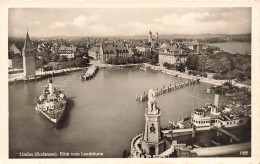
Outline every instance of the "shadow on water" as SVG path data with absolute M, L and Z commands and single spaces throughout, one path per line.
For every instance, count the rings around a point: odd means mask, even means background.
M 69 126 L 69 123 L 71 118 L 70 116 L 72 108 L 73 110 L 74 104 L 73 97 L 69 97 L 71 98 L 68 98 L 67 105 L 66 109 L 61 119 L 56 125 L 55 129 L 58 130 L 60 130 Z

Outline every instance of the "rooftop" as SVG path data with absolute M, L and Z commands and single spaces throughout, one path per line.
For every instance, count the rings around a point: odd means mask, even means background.
M 92 48 L 88 50 L 94 52 L 99 52 L 99 47 L 92 47 Z
M 76 49 L 77 48 L 73 46 L 69 46 L 61 45 L 59 49 L 60 50 L 66 50 L 75 51 Z

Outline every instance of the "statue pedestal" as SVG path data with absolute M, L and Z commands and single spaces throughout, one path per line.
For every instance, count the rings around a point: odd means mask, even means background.
M 164 142 L 165 142 L 161 137 L 160 124 L 160 114 L 161 116 L 160 109 L 158 108 L 154 109 L 151 111 L 150 109 L 146 108 L 145 117 L 145 121 L 146 121 L 145 125 L 145 129 L 142 140 L 142 149 L 149 155 L 158 155 L 164 151 L 165 150 L 165 146 Z

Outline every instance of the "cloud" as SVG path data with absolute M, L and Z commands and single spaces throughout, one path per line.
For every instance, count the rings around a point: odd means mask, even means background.
M 64 28 L 66 26 L 67 22 L 54 22 L 54 23 L 50 25 L 50 28 L 54 29 L 57 28 Z
M 89 17 L 82 15 L 78 15 L 80 16 L 76 17 L 71 21 L 55 22 L 50 25 L 50 28 L 54 29 L 55 28 L 73 27 L 82 28 L 86 28 L 86 26 L 90 26 L 94 24 L 100 23 L 101 21 L 101 17 L 98 15 L 89 16 Z
M 119 22 L 111 24 L 110 22 L 99 15 L 93 15 L 87 16 L 82 14 L 75 17 L 69 21 L 60 21 L 52 23 L 49 27 L 53 30 L 55 30 L 60 33 L 66 33 L 70 30 L 70 35 L 91 35 L 89 36 L 98 35 L 108 36 L 111 35 L 140 35 L 147 34 L 151 30 L 160 34 L 216 34 L 216 33 L 220 34 L 249 33 L 251 32 L 251 19 L 248 18 L 248 14 L 244 14 L 240 12 L 219 12 L 205 11 L 201 12 L 195 11 L 194 12 L 178 13 L 172 13 L 159 17 L 158 16 L 154 18 L 149 21 L 134 21 L 134 18 L 124 22 Z
M 40 21 L 33 21 L 29 23 L 32 25 L 39 25 L 40 23 Z
M 69 22 L 71 25 L 82 28 L 83 27 L 94 24 L 102 22 L 101 21 L 101 17 L 98 15 L 94 15 L 89 17 L 82 15 L 79 16 L 75 18 L 74 19 L 72 22 Z
M 199 12 L 189 12 L 191 13 L 180 14 L 172 13 L 159 18 L 158 17 L 154 19 L 150 22 L 146 23 L 135 21 L 124 23 L 118 26 L 123 29 L 128 29 L 137 34 L 142 34 L 147 33 L 150 29 L 155 32 L 166 34 L 208 34 L 221 33 L 225 34 L 227 33 L 231 34 L 238 33 L 251 33 L 251 21 L 248 17 L 248 15 L 243 15 L 242 16 L 240 12 L 239 18 L 231 13 L 221 13 Z

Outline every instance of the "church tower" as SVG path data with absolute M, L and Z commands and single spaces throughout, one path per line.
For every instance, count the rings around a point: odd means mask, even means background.
M 151 89 L 150 91 L 149 89 L 148 102 L 148 108 L 146 108 L 145 115 L 145 129 L 141 143 L 142 143 L 141 146 L 143 150 L 144 151 L 149 155 L 158 155 L 165 151 L 165 142 L 162 137 L 161 134 L 160 125 L 160 121 L 161 111 L 156 105 L 155 97 L 155 93 L 153 89 Z
M 148 36 L 148 42 L 151 43 L 152 41 L 152 34 L 151 29 Z
M 31 41 L 28 34 L 28 30 L 26 36 L 24 46 L 22 50 L 23 62 L 23 69 L 24 77 L 25 79 L 33 77 L 35 77 L 35 49 L 34 49 Z
M 156 34 L 156 40 L 158 40 L 158 31 Z

